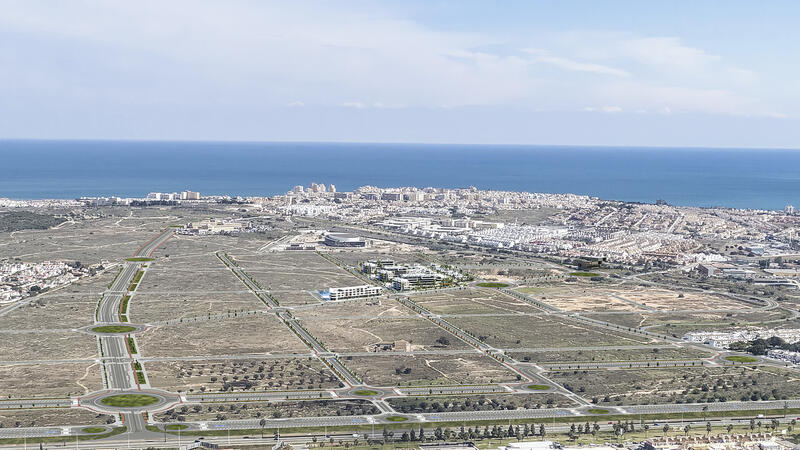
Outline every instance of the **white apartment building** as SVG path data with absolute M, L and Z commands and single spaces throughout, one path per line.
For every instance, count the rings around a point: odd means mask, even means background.
M 199 192 L 195 192 L 187 190 L 183 191 L 180 195 L 180 199 L 183 200 L 199 200 L 200 196 Z
M 383 293 L 383 289 L 377 286 L 363 285 L 358 286 L 333 288 L 329 289 L 330 300 L 332 301 L 356 298 L 364 298 L 378 296 Z

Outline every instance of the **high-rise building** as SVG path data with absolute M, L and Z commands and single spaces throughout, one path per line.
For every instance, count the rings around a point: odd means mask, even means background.
M 788 214 L 793 214 L 795 210 L 794 206 L 792 205 L 787 205 L 785 208 L 785 212 Z
M 329 188 L 329 192 L 336 193 L 336 188 L 334 184 L 330 184 Z
M 180 195 L 180 199 L 183 200 L 199 200 L 200 196 L 199 192 L 195 192 L 187 190 L 183 191 Z

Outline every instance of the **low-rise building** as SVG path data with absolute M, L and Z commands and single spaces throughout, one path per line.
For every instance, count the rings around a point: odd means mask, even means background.
M 346 287 L 334 288 L 329 288 L 329 297 L 331 301 L 335 301 L 340 300 L 356 298 L 365 298 L 378 296 L 383 293 L 383 288 L 377 286 L 366 285 Z

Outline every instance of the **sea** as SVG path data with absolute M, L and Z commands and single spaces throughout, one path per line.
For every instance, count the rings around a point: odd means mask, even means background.
M 0 196 L 15 199 L 71 199 L 86 196 L 142 197 L 151 192 L 199 191 L 203 195 L 268 196 L 285 193 L 297 184 L 306 186 L 312 182 L 334 184 L 340 192 L 366 185 L 396 187 L 404 186 L 460 188 L 473 186 L 482 189 L 591 195 L 603 199 L 650 203 L 662 200 L 672 205 L 779 210 L 790 204 L 800 207 L 800 150 L 549 146 L 458 145 L 343 143 L 206 142 L 138 141 L 74 141 L 0 140 Z

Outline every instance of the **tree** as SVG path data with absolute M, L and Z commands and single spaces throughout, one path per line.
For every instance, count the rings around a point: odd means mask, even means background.
M 546 433 L 545 425 L 544 424 L 540 424 L 539 430 L 539 434 L 540 434 L 542 440 L 544 440 Z
M 734 427 L 733 424 L 728 424 L 726 428 L 727 429 L 727 433 L 730 434 L 732 431 Z
M 688 434 L 691 429 L 691 425 L 690 424 L 686 424 L 688 425 L 685 425 L 684 430 L 685 435 L 688 436 Z
M 670 428 L 669 424 L 665 424 L 662 429 L 665 437 L 670 430 Z
M 643 428 L 645 432 L 645 436 L 647 439 L 648 433 L 650 426 L 649 424 L 645 424 L 644 426 L 643 424 Z
M 261 430 L 261 437 L 263 440 L 264 434 L 264 428 L 266 424 L 266 420 L 262 418 L 259 422 L 259 423 Z
M 707 422 L 706 427 L 706 432 L 707 435 L 711 433 L 712 427 L 710 422 Z

